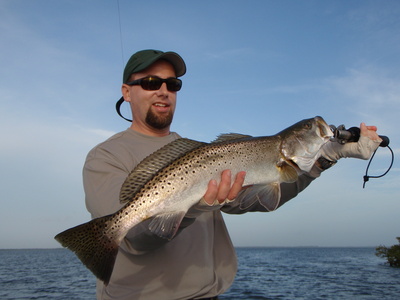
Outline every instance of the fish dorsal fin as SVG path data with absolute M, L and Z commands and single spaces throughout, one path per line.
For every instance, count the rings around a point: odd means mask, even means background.
M 298 174 L 295 168 L 290 165 L 286 162 L 284 162 L 278 167 L 280 170 L 280 174 L 281 182 L 285 182 L 289 183 L 297 181 L 298 177 Z
M 255 185 L 243 190 L 238 196 L 237 199 L 239 202 L 239 208 L 242 210 L 247 210 L 258 201 L 267 211 L 271 211 L 275 210 L 278 206 L 280 202 L 281 194 L 280 185 L 277 181 L 276 183 L 265 184 L 261 184 Z
M 120 195 L 120 203 L 126 203 L 131 200 L 136 193 L 163 168 L 182 156 L 188 152 L 206 144 L 206 143 L 188 139 L 186 138 L 180 138 L 166 145 L 145 158 L 135 167 L 127 177 L 121 188 Z
M 250 138 L 253 136 L 247 135 L 236 133 L 228 133 L 226 134 L 222 134 L 217 137 L 212 143 L 216 143 L 229 141 L 241 139 L 246 138 Z

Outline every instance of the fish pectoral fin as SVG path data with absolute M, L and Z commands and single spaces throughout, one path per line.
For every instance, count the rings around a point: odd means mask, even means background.
M 162 238 L 170 240 L 175 236 L 178 230 L 182 220 L 187 212 L 181 211 L 178 212 L 168 213 L 158 215 L 153 218 L 149 225 L 149 230 L 156 235 Z
M 280 171 L 280 176 L 281 182 L 285 182 L 289 183 L 297 181 L 298 177 L 298 174 L 295 168 L 287 163 L 288 162 L 284 162 L 279 166 L 278 167 Z
M 278 206 L 280 201 L 281 195 L 280 185 L 277 181 L 277 183 L 272 183 L 265 185 L 260 184 L 252 186 L 244 190 L 238 197 L 239 203 L 240 201 L 239 208 L 242 210 L 247 210 L 258 201 L 267 211 L 271 211 L 275 210 Z

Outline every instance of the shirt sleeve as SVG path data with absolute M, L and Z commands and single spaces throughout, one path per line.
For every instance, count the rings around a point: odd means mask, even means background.
M 311 182 L 321 175 L 322 170 L 315 165 L 314 165 L 310 173 L 305 173 L 299 176 L 297 181 L 290 183 L 280 183 L 281 197 L 278 206 L 278 208 L 284 204 L 298 195 L 302 191 L 309 186 Z M 257 201 L 252 205 L 248 208 L 244 210 L 239 207 L 240 202 L 246 193 L 240 193 L 234 201 L 223 206 L 221 209 L 223 212 L 231 214 L 242 214 L 248 212 L 256 212 L 254 211 L 263 212 L 269 211 Z
M 119 200 L 120 189 L 122 185 L 129 173 L 126 167 L 115 155 L 103 148 L 96 148 L 88 154 L 83 170 L 83 182 L 85 194 L 86 207 L 91 214 L 92 218 L 96 218 L 114 213 L 123 207 Z

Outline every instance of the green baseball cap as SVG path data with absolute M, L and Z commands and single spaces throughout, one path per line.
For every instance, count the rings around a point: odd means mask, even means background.
M 127 83 L 131 75 L 135 73 L 139 72 L 147 68 L 157 61 L 161 59 L 165 60 L 172 64 L 174 68 L 177 77 L 183 76 L 186 72 L 186 66 L 184 61 L 181 56 L 174 52 L 165 52 L 158 50 L 149 49 L 145 50 L 139 51 L 132 55 L 128 61 L 125 67 L 123 75 L 123 83 Z

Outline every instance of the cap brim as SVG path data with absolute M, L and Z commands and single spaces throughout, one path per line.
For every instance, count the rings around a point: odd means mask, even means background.
M 181 56 L 174 52 L 166 52 L 162 54 L 161 54 L 159 58 L 153 61 L 153 63 L 158 60 L 161 59 L 163 59 L 171 63 L 174 67 L 176 74 L 177 77 L 183 76 L 186 72 L 186 66 L 184 61 Z

